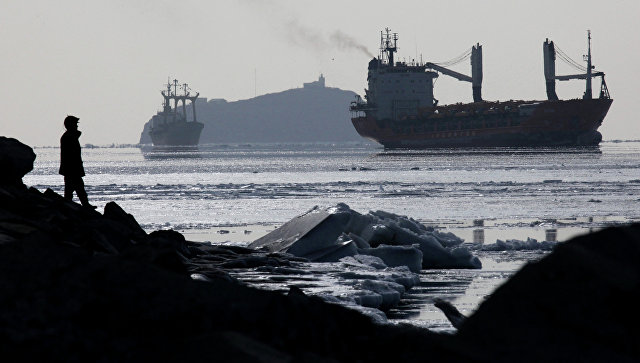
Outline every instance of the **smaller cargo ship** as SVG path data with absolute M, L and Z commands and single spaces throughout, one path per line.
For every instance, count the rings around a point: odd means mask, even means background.
M 394 62 L 394 54 L 397 50 L 397 35 L 387 30 L 381 34 L 380 56 L 369 61 L 368 68 L 368 87 L 363 101 L 359 96 L 351 105 L 352 122 L 358 134 L 381 144 L 386 148 L 412 148 L 505 147 L 566 146 L 594 146 L 600 143 L 602 135 L 596 130 L 601 126 L 612 102 L 604 78 L 604 73 L 595 71 L 591 58 L 591 34 L 588 32 L 588 54 L 584 56 L 586 68 L 572 60 L 547 39 L 543 44 L 544 67 L 548 100 L 526 101 L 489 102 L 482 99 L 481 91 L 482 75 L 482 45 L 476 44 L 463 55 L 448 62 L 438 63 Z M 433 93 L 434 79 L 438 77 L 438 72 L 472 84 L 474 102 L 465 104 L 438 105 Z M 555 81 L 586 80 L 586 89 L 581 99 L 559 100 L 555 90 Z M 578 69 L 581 74 L 557 76 L 555 72 L 556 52 L 559 57 Z M 470 58 L 471 62 L 471 77 L 446 68 Z M 592 81 L 593 77 L 602 77 L 599 98 L 592 98 Z
M 204 127 L 203 123 L 197 122 L 196 117 L 196 107 L 195 102 L 199 94 L 191 95 L 189 88 L 187 84 L 179 84 L 178 80 L 174 80 L 173 83 L 168 82 L 166 92 L 164 89 L 161 93 L 164 99 L 162 111 L 153 116 L 151 120 L 149 133 L 154 146 L 193 146 L 198 145 L 201 133 Z M 193 120 L 187 121 L 186 104 L 189 100 L 193 108 Z M 178 94 L 178 89 L 182 90 L 182 94 Z M 180 102 L 182 104 L 181 111 L 179 111 Z

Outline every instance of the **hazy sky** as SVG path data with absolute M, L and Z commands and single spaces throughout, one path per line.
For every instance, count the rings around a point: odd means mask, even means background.
M 197 0 L 119 0 L 103 1 L 81 0 L 36 1 L 28 0 L 1 0 L 0 5 L 0 67 L 2 78 L 0 93 L 0 135 L 15 137 L 31 145 L 57 145 L 63 130 L 62 122 L 67 113 L 80 117 L 81 144 L 137 143 L 144 123 L 160 108 L 162 99 L 159 93 L 169 76 L 186 82 L 203 97 L 237 100 L 300 86 L 324 73 L 328 86 L 351 90 L 361 94 L 366 86 L 368 53 L 378 54 L 380 31 L 387 26 L 400 35 L 398 58 L 409 60 L 422 57 L 424 61 L 445 61 L 462 53 L 477 42 L 482 43 L 484 70 L 483 97 L 488 100 L 541 99 L 546 98 L 543 71 L 542 43 L 547 37 L 578 62 L 586 52 L 586 30 L 591 28 L 593 61 L 598 70 L 604 71 L 614 102 L 601 130 L 605 139 L 640 139 L 640 120 L 638 108 L 640 97 L 640 0 L 584 1 L 455 0 L 443 1 L 406 0 L 401 2 L 325 0 L 321 1 Z M 435 94 L 441 104 L 472 101 L 471 85 L 442 76 L 436 83 Z M 558 82 L 557 88 L 560 98 L 578 98 L 584 90 L 584 81 Z M 558 61 L 557 74 L 575 74 L 574 70 Z M 453 69 L 468 74 L 471 68 L 466 62 Z M 596 96 L 600 83 L 598 79 L 593 85 Z

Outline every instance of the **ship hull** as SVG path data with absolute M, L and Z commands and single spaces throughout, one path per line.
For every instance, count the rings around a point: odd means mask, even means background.
M 589 146 L 598 145 L 603 138 L 597 130 L 602 123 L 612 103 L 612 99 L 597 99 L 585 100 L 574 100 L 529 102 L 521 101 L 512 101 L 500 103 L 484 102 L 444 106 L 401 120 L 379 120 L 371 115 L 352 118 L 352 123 L 361 136 L 375 141 L 390 149 L 406 148 L 411 149 L 483 147 L 525 147 L 548 146 Z
M 200 137 L 204 124 L 197 122 L 172 122 L 169 123 L 158 125 L 151 129 L 150 134 L 154 146 L 193 146 L 198 145 Z

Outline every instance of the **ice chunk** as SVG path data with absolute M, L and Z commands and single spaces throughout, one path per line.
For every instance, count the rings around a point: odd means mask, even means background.
M 249 248 L 265 248 L 272 252 L 287 252 L 291 246 L 314 229 L 332 214 L 317 207 L 315 207 L 307 212 L 294 218 L 280 227 L 250 244 Z
M 401 285 L 390 282 L 385 281 L 369 280 L 364 280 L 359 287 L 366 291 L 371 291 L 381 297 L 379 307 L 384 310 L 394 306 L 398 304 L 404 291 L 404 289 Z M 403 289 L 400 291 L 397 289 Z
M 495 244 L 487 244 L 478 246 L 478 250 L 479 249 L 486 251 L 508 251 L 531 250 L 536 250 L 549 251 L 556 247 L 558 243 L 557 241 L 547 241 L 539 242 L 535 239 L 531 238 L 527 238 L 527 240 L 525 241 L 514 239 L 503 241 L 498 239 Z
M 465 241 L 452 233 L 450 232 L 445 232 L 437 231 L 437 230 L 432 232 L 434 237 L 444 246 L 447 247 L 452 247 L 457 246 L 463 243 Z
M 301 256 L 307 258 L 312 261 L 325 262 L 337 262 L 342 258 L 348 256 L 353 256 L 358 253 L 358 249 L 353 241 L 347 241 L 334 244 L 320 250 L 316 250 L 309 253 Z M 297 253 L 289 252 L 295 255 Z
M 367 290 L 359 290 L 353 295 L 354 299 L 357 304 L 362 306 L 372 308 L 381 309 L 384 301 L 383 296 L 373 291 Z
M 383 224 L 371 224 L 362 229 L 361 237 L 366 241 L 372 246 L 376 246 L 385 241 L 389 241 L 394 239 L 394 232 L 387 226 Z
M 352 258 L 364 265 L 370 266 L 376 269 L 384 269 L 388 267 L 388 263 L 387 265 L 381 258 L 375 256 L 363 255 L 360 254 L 355 256 Z
M 416 262 L 417 248 L 422 252 L 421 268 L 481 268 L 480 262 L 467 248 L 459 247 L 463 240 L 451 233 L 440 232 L 431 227 L 427 227 L 412 219 L 383 211 L 370 212 L 364 215 L 352 210 L 343 202 L 332 207 L 324 209 L 317 207 L 300 216 L 296 217 L 279 228 L 250 244 L 250 248 L 265 248 L 270 251 L 285 252 L 315 261 L 335 261 L 346 256 L 352 256 L 358 253 L 354 248 L 360 249 L 360 253 L 380 257 L 389 266 L 407 266 L 413 271 L 418 271 L 419 266 Z M 380 245 L 395 246 L 409 246 L 406 250 L 384 248 L 377 251 Z
M 352 232 L 348 233 L 348 237 L 353 240 L 357 247 L 363 249 L 367 248 L 371 248 L 371 247 L 367 241 L 361 237 L 354 233 L 350 233 Z
M 358 250 L 360 254 L 370 255 L 371 257 L 375 256 L 383 261 L 386 265 L 391 267 L 400 266 L 406 266 L 413 272 L 419 273 L 422 268 L 423 253 L 416 245 L 406 246 L 400 246 L 380 245 L 376 248 L 367 248 Z

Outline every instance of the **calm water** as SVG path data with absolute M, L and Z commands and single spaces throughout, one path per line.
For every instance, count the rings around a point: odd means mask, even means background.
M 91 202 L 101 208 L 109 201 L 115 201 L 135 217 L 145 229 L 173 228 L 184 232 L 190 239 L 219 242 L 247 243 L 316 205 L 328 205 L 344 202 L 357 211 L 382 210 L 408 216 L 427 224 L 436 225 L 451 231 L 468 241 L 492 243 L 497 239 L 515 239 L 562 240 L 608 225 L 640 221 L 640 142 L 606 142 L 594 149 L 473 149 L 462 152 L 447 150 L 415 151 L 387 151 L 370 144 L 256 145 L 205 145 L 189 150 L 138 148 L 84 148 L 85 181 Z M 539 258 L 543 253 L 485 253 L 480 256 L 485 267 L 480 271 L 423 271 L 423 284 L 409 297 L 407 306 L 396 312 L 397 317 L 437 329 L 447 329 L 448 325 L 430 303 L 432 297 L 447 296 L 464 311 L 469 312 L 494 288 L 528 260 Z M 58 173 L 59 148 L 35 148 L 37 156 L 34 170 L 24 178 L 24 182 L 41 190 L 49 187 L 62 194 L 63 179 Z

